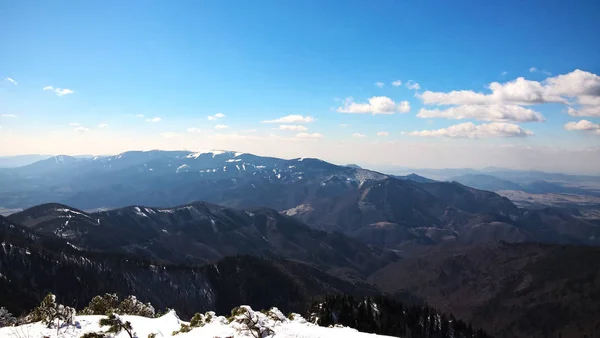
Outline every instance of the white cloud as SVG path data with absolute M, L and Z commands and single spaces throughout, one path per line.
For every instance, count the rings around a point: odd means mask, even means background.
M 497 122 L 486 124 L 476 125 L 471 122 L 469 122 L 435 130 L 414 131 L 407 134 L 412 136 L 433 137 L 465 138 L 507 137 L 523 137 L 533 135 L 532 131 L 525 130 L 518 125 L 514 124 Z
M 308 129 L 308 128 L 302 125 L 280 125 L 279 128 L 275 128 L 281 130 L 300 131 L 307 131 Z
M 176 133 L 172 132 L 164 132 L 160 134 L 161 136 L 162 137 L 168 139 L 172 139 L 180 137 L 180 135 Z
M 382 82 L 376 82 L 375 85 L 380 88 L 383 88 L 385 84 Z
M 142 118 L 145 116 L 142 114 L 137 114 L 136 117 L 138 118 Z
M 352 134 L 353 137 L 358 138 L 362 138 L 366 137 L 366 135 L 359 133 L 356 133 Z
M 417 117 L 424 118 L 431 118 L 466 119 L 473 119 L 487 121 L 500 121 L 531 122 L 541 122 L 545 121 L 543 115 L 536 111 L 515 105 L 507 105 L 497 104 L 495 105 L 462 105 L 440 110 L 436 109 L 430 110 L 422 108 L 417 115 Z
M 296 138 L 305 139 L 319 139 L 325 137 L 321 134 L 317 133 L 298 133 L 297 135 L 296 133 Z
M 350 97 L 344 100 L 343 106 L 338 107 L 337 111 L 341 113 L 362 114 L 366 114 L 370 113 L 374 115 L 381 114 L 393 114 L 397 112 L 402 113 L 410 112 L 410 105 L 408 101 L 402 101 L 397 104 L 391 99 L 385 96 L 376 96 L 370 98 L 367 103 L 355 103 L 352 97 Z
M 72 122 L 68 124 L 70 125 L 68 126 L 75 126 L 73 127 L 81 126 L 81 124 L 79 123 Z
M 407 101 L 401 101 L 398 105 L 398 111 L 401 113 L 405 113 L 409 112 L 411 108 L 409 102 Z
M 220 130 L 225 129 L 226 129 L 229 127 L 226 125 L 219 124 L 215 126 L 214 129 Z
M 501 74 L 503 76 L 505 76 L 509 73 L 507 71 L 503 71 Z
M 569 115 L 574 116 L 600 116 L 600 106 L 583 106 L 579 109 L 575 109 L 571 107 L 570 106 L 567 110 Z
M 73 90 L 64 88 L 55 88 L 52 86 L 43 87 L 44 92 L 45 91 L 51 91 L 55 92 L 57 96 L 63 96 L 71 94 L 75 93 L 74 92 Z
M 67 95 L 74 93 L 74 91 L 70 89 L 55 88 L 55 92 L 58 96 L 62 96 Z
M 381 132 L 377 132 L 377 136 L 384 137 L 385 137 L 389 136 L 389 132 L 385 131 L 379 131 Z
M 600 77 L 594 74 L 577 69 L 570 73 L 548 78 L 542 82 L 527 80 L 523 77 L 504 83 L 493 82 L 488 85 L 491 93 L 487 94 L 466 90 L 456 90 L 448 92 L 438 92 L 426 91 L 418 96 L 425 104 L 448 105 L 486 105 L 502 103 L 523 105 L 549 103 L 569 103 L 568 98 L 577 97 L 578 101 L 589 102 L 595 102 L 600 95 Z
M 194 127 L 190 128 L 189 129 L 188 127 L 187 132 L 192 133 L 200 133 L 202 132 L 201 129 Z
M 208 115 L 208 120 L 211 121 L 212 121 L 225 117 L 225 115 L 221 113 L 217 113 L 217 114 L 209 116 Z
M 96 127 L 101 128 L 107 128 L 108 126 L 108 124 L 107 124 L 101 123 L 103 124 L 100 124 Z
M 0 117 L 14 118 L 18 116 L 17 115 L 11 114 L 1 114 Z
M 290 115 L 283 117 L 273 120 L 260 121 L 262 122 L 260 123 L 308 123 L 313 122 L 316 120 L 314 118 L 309 116 L 295 115 Z
M 85 127 L 81 126 L 77 126 L 79 127 L 74 128 L 74 131 L 81 133 L 85 133 L 89 132 L 89 129 Z
M 159 117 L 153 117 L 155 118 L 150 118 L 146 119 L 146 122 L 157 123 L 155 122 L 160 122 L 161 120 L 161 118 Z
M 538 71 L 539 70 L 535 67 L 531 67 L 529 70 L 529 72 L 533 73 Z
M 575 131 L 594 131 L 598 132 L 600 129 L 600 125 L 598 124 L 593 123 L 587 120 L 581 120 L 577 122 L 569 122 L 564 125 L 564 129 L 566 130 Z
M 338 126 L 343 127 L 345 127 L 343 128 L 350 126 L 347 124 L 341 124 Z
M 5 78 L 5 80 L 15 85 L 18 85 L 18 83 L 13 79 L 9 77 Z
M 402 85 L 402 81 L 400 80 L 395 80 L 397 81 L 393 81 L 391 84 L 393 85 L 391 86 L 398 87 Z
M 413 90 L 420 90 L 420 85 L 416 82 L 412 80 L 408 80 L 405 85 L 406 85 L 407 88 Z

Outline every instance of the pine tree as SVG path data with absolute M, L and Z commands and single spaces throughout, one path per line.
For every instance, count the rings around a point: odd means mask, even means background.
M 109 326 L 107 333 L 111 333 L 116 336 L 123 330 L 126 331 L 130 338 L 133 338 L 132 327 L 130 321 L 122 322 L 118 315 L 112 314 L 105 318 L 101 319 L 99 322 L 99 326 Z

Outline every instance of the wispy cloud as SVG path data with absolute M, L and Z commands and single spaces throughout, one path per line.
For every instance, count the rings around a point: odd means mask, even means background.
M 589 105 L 591 106 L 584 106 L 579 109 L 575 109 L 571 107 L 570 106 L 567 110 L 568 114 L 572 116 L 583 116 L 596 117 L 600 117 L 600 105 L 596 106 Z
M 296 133 L 296 138 L 305 139 L 319 139 L 325 137 L 321 134 L 317 133 L 298 133 L 297 135 Z
M 289 115 L 277 119 L 261 121 L 261 123 L 308 123 L 316 121 L 313 117 L 300 115 Z
M 221 113 L 216 113 L 218 114 L 208 116 L 207 118 L 209 121 L 213 121 L 225 117 L 225 115 Z
M 385 137 L 389 136 L 389 132 L 385 131 L 379 131 L 381 132 L 377 132 L 377 136 L 384 137 Z
M 47 86 L 42 89 L 45 91 L 52 91 L 58 96 L 63 96 L 67 95 L 72 94 L 75 92 L 73 90 L 65 88 L 56 88 L 52 86 Z
M 105 128 L 109 127 L 108 124 L 107 124 L 101 123 L 103 124 L 100 124 L 96 127 L 101 128 Z
M 6 77 L 5 80 L 15 85 L 18 85 L 18 83 L 13 79 L 9 77 Z
M 349 125 L 347 124 L 341 124 L 338 126 L 345 128 L 345 127 L 349 127 Z
M 353 114 L 372 114 L 374 115 L 383 114 L 406 113 L 410 111 L 410 105 L 408 101 L 402 101 L 397 104 L 391 99 L 385 96 L 378 96 L 369 98 L 367 103 L 356 103 L 352 97 L 345 99 L 343 105 L 337 108 L 337 112 Z
M 189 128 L 188 127 L 187 132 L 192 133 L 200 133 L 203 131 L 200 128 L 192 127 L 193 128 Z
M 220 124 L 217 125 L 213 128 L 219 130 L 230 128 L 228 127 L 230 126 Z
M 375 85 L 380 88 L 383 88 L 385 85 L 385 83 L 381 82 L 376 82 Z
M 503 76 L 505 76 L 509 73 L 507 71 L 503 71 L 501 74 Z
M 141 114 L 134 115 L 138 118 L 142 118 L 145 116 L 142 114 Z
M 146 119 L 146 122 L 157 123 L 155 122 L 160 122 L 161 120 L 161 118 L 159 117 L 153 117 L 155 118 L 150 118 Z
M 79 127 L 74 128 L 74 131 L 81 133 L 85 133 L 89 132 L 89 129 L 85 127 L 81 126 L 77 126 Z
M 407 88 L 411 90 L 420 90 L 421 87 L 420 87 L 419 83 L 416 82 L 412 80 L 408 80 L 405 85 L 406 85 Z
M 363 138 L 367 136 L 364 134 L 359 133 L 355 133 L 351 135 L 353 136 L 351 137 L 359 138 Z
M 11 114 L 1 114 L 0 117 L 10 118 L 14 118 L 18 116 L 17 115 Z
M 526 130 L 515 124 L 496 122 L 486 124 L 476 125 L 472 122 L 468 122 L 436 130 L 427 130 L 410 132 L 407 134 L 412 136 L 431 137 L 464 138 L 476 138 L 499 137 L 524 137 L 534 135 L 531 131 Z
M 180 137 L 181 135 L 177 133 L 173 132 L 164 132 L 160 134 L 161 136 L 162 137 L 168 139 L 172 139 Z
M 392 86 L 397 87 L 401 86 L 403 82 L 400 80 L 395 80 L 397 81 L 393 81 L 392 84 L 391 82 Z
M 75 126 L 73 127 L 81 126 L 81 125 L 80 123 L 72 122 L 68 124 L 70 125 L 68 126 Z
M 417 117 L 424 118 L 440 118 L 455 119 L 459 120 L 464 119 L 473 119 L 487 121 L 495 121 L 504 122 L 508 121 L 523 122 L 544 122 L 545 120 L 542 114 L 530 109 L 515 105 L 507 105 L 498 104 L 494 105 L 462 105 L 445 109 L 428 109 L 422 108 L 417 115 Z
M 299 131 L 307 131 L 308 129 L 308 128 L 302 125 L 281 125 L 277 128 L 273 128 L 276 129 L 282 130 Z
M 531 67 L 529 70 L 530 73 L 541 73 L 548 76 L 552 75 L 552 73 L 548 71 L 542 70 L 536 67 Z

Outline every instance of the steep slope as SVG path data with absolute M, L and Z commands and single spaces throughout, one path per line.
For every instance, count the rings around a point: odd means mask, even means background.
M 518 223 L 522 211 L 508 200 L 494 193 L 470 188 L 456 183 L 443 182 L 421 183 L 391 178 L 378 181 L 369 181 L 359 187 L 353 192 L 329 198 L 316 198 L 306 204 L 284 211 L 288 215 L 293 216 L 312 226 L 329 231 L 339 231 L 358 238 L 371 244 L 402 249 L 451 241 L 455 241 L 465 244 L 492 242 L 501 240 L 513 242 L 532 241 L 558 241 L 557 238 L 534 236 Z M 581 242 L 581 237 L 567 237 L 566 242 Z
M 3 305 L 13 313 L 18 314 L 35 307 L 48 292 L 56 293 L 60 303 L 81 308 L 95 295 L 114 292 L 122 296 L 133 294 L 143 301 L 150 302 L 158 308 L 176 308 L 186 317 L 196 312 L 219 309 L 231 309 L 231 304 L 247 303 L 259 308 L 277 306 L 288 311 L 303 311 L 313 297 L 334 293 L 350 293 L 360 295 L 376 294 L 377 289 L 364 283 L 350 283 L 299 262 L 278 258 L 269 259 L 246 256 L 229 258 L 202 267 L 166 266 L 141 260 L 132 256 L 88 252 L 75 249 L 60 239 L 34 234 L 29 229 L 15 224 L 0 216 L 0 297 Z
M 393 257 L 380 250 L 370 248 L 361 242 L 338 234 L 326 233 L 309 227 L 295 219 L 284 216 L 271 209 L 238 210 L 201 202 L 171 208 L 154 208 L 133 206 L 119 209 L 88 214 L 69 207 L 57 204 L 41 205 L 9 216 L 10 221 L 27 226 L 39 233 L 59 237 L 78 247 L 96 251 L 130 253 L 146 259 L 178 264 L 201 264 L 236 254 L 248 254 L 256 256 L 283 256 L 313 264 L 324 269 L 342 269 L 346 274 L 363 275 L 390 262 Z
M 600 272 L 598 265 L 600 258 L 600 248 L 591 247 L 527 244 L 501 244 L 456 250 L 437 250 L 422 256 L 404 259 L 383 268 L 368 279 L 389 293 L 402 291 L 415 294 L 434 307 L 472 321 L 476 327 L 482 327 L 495 336 L 502 337 L 540 337 L 557 336 L 561 332 L 563 337 L 589 335 L 600 323 Z

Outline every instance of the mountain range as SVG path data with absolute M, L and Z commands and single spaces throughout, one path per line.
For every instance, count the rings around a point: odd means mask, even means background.
M 340 166 L 316 159 L 302 158 L 288 160 L 227 151 L 188 152 L 184 151 L 150 151 L 146 152 L 130 152 L 108 157 L 80 158 L 57 156 L 27 166 L 0 170 L 0 206 L 7 208 L 27 208 L 39 203 L 56 202 L 65 204 L 74 210 L 101 210 L 132 206 L 126 221 L 135 224 L 146 208 L 153 210 L 204 201 L 226 207 L 239 209 L 270 208 L 301 221 L 310 227 L 330 232 L 335 231 L 360 239 L 367 243 L 400 250 L 445 242 L 480 243 L 492 240 L 595 244 L 600 242 L 600 232 L 597 226 L 588 220 L 579 218 L 559 209 L 528 210 L 519 208 L 506 198 L 492 192 L 475 189 L 456 182 L 439 182 L 416 175 L 394 176 L 350 166 Z M 95 220 L 127 214 L 126 209 L 87 217 Z M 11 217 L 21 217 L 27 211 Z M 566 221 L 573 224 L 565 228 Z
M 133 294 L 160 307 L 174 307 L 185 316 L 212 308 L 223 312 L 243 302 L 256 308 L 276 306 L 286 310 L 302 311 L 314 300 L 329 294 L 386 295 L 420 306 L 427 304 L 472 322 L 476 326 L 500 337 L 538 337 L 600 333 L 600 287 L 597 267 L 600 223 L 574 210 L 554 207 L 523 208 L 495 192 L 477 189 L 455 181 L 440 181 L 413 174 L 403 176 L 389 175 L 350 165 L 341 166 L 311 158 L 281 159 L 227 151 L 148 151 L 101 157 L 56 156 L 22 167 L 0 169 L 0 208 L 25 209 L 0 218 L 0 299 L 15 313 L 31 308 L 49 291 L 59 294 L 62 302 L 74 306 L 102 293 Z

